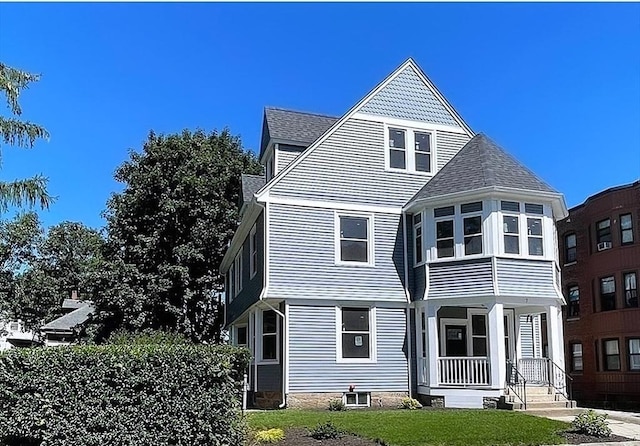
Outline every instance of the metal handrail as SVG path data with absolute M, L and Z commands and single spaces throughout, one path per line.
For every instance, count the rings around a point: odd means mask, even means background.
M 524 376 L 519 372 L 515 364 L 511 361 L 507 361 L 507 366 L 510 371 L 509 376 L 508 374 L 507 384 L 509 388 L 520 401 L 523 404 L 525 411 L 527 407 L 526 388 L 526 380 Z
M 573 378 L 562 369 L 559 365 L 554 362 L 549 358 L 547 359 L 549 366 L 549 383 L 557 392 L 561 394 L 570 401 L 572 400 L 572 384 Z M 563 384 L 556 383 L 556 373 L 559 372 L 561 377 L 563 378 Z

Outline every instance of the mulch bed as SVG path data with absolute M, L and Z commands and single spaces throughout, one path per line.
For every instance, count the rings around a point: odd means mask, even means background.
M 278 446 L 380 446 L 377 442 L 352 435 L 344 434 L 338 439 L 333 439 L 317 440 L 308 435 L 308 429 L 293 428 L 285 430 L 286 435 L 284 440 L 278 443 Z M 630 441 L 631 439 L 615 435 L 605 438 L 586 435 L 570 431 L 560 433 L 566 439 L 567 443 L 572 444 L 607 442 L 615 442 Z

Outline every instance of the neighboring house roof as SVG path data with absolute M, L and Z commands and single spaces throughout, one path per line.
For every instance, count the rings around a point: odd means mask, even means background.
M 62 307 L 64 309 L 76 309 L 86 305 L 86 302 L 82 301 L 82 300 L 66 298 L 63 302 Z
M 40 331 L 67 331 L 71 332 L 77 326 L 87 322 L 89 318 L 95 310 L 93 303 L 85 301 L 81 307 L 42 326 Z
M 242 203 L 248 203 L 253 199 L 254 193 L 261 189 L 265 183 L 265 179 L 264 175 L 254 175 L 242 174 L 241 178 L 242 190 Z
M 408 203 L 407 206 L 416 201 L 432 198 L 444 195 L 475 190 L 486 187 L 501 187 L 522 190 L 557 193 L 557 192 L 483 133 L 474 136 Z
M 336 117 L 270 107 L 266 107 L 264 113 L 264 119 L 260 155 L 261 158 L 270 140 L 282 141 L 289 144 L 307 147 L 317 139 L 339 119 Z

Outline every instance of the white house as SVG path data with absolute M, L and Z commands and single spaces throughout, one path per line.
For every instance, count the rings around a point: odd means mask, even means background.
M 560 290 L 555 221 L 568 215 L 563 197 L 484 135 L 474 133 L 421 70 L 410 58 L 340 118 L 269 108 L 265 110 L 260 158 L 265 167 L 265 176 L 243 176 L 242 220 L 220 266 L 227 279 L 225 312 L 233 343 L 248 346 L 255 357 L 248 373 L 256 406 L 326 407 L 329 399 L 341 397 L 348 406 L 395 406 L 404 395 L 451 407 L 481 407 L 504 396 L 523 398 L 519 385 L 525 380 L 555 387 L 559 393 L 565 392 Z

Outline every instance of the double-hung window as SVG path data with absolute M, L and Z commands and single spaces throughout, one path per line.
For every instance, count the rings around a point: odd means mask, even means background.
M 637 276 L 635 272 L 630 272 L 623 275 L 625 298 L 625 307 L 638 307 Z
M 337 263 L 373 265 L 373 239 L 372 235 L 373 231 L 372 216 L 346 215 L 337 214 L 337 235 L 336 258 Z
M 242 291 L 243 285 L 243 270 L 242 266 L 243 262 L 242 263 L 243 257 L 243 250 L 241 247 L 235 259 L 234 264 L 234 280 L 235 286 L 234 284 L 235 296 L 236 296 Z
M 465 214 L 482 212 L 482 201 L 479 202 L 469 203 L 461 205 L 461 212 L 463 215 L 463 229 L 464 239 L 465 255 L 469 255 L 482 254 L 483 250 L 482 235 L 482 215 L 477 215 L 465 216 Z
M 575 372 L 583 370 L 583 364 L 582 343 L 570 343 L 571 351 L 570 349 L 571 355 L 571 370 Z
M 407 129 L 392 127 L 387 127 L 387 146 L 388 168 L 398 170 L 431 173 L 433 169 L 433 150 L 432 133 L 425 131 Z
M 264 310 L 262 313 L 262 328 L 261 332 L 262 338 L 261 351 L 262 357 L 262 361 L 278 361 L 278 352 L 279 348 L 278 341 L 278 317 L 275 311 L 271 310 Z
M 249 236 L 250 244 L 250 278 L 252 278 L 256 275 L 257 271 L 258 258 L 257 237 L 256 225 L 254 224 L 250 232 L 250 238 Z
M 607 371 L 616 371 L 621 369 L 620 364 L 620 355 L 618 339 L 603 340 L 604 360 L 604 369 Z
M 528 252 L 531 256 L 544 256 L 543 243 L 543 229 L 542 218 L 534 217 L 530 217 L 529 215 L 543 215 L 543 205 L 525 203 L 525 211 L 527 215 Z
M 576 261 L 577 257 L 577 241 L 575 232 L 565 236 L 565 264 L 571 263 Z
M 472 342 L 472 348 L 473 356 L 486 357 L 487 355 L 487 334 L 486 315 L 482 314 L 471 314 Z
M 455 257 L 454 226 L 454 206 L 447 206 L 449 207 L 438 208 L 434 209 L 434 213 L 436 230 L 436 244 L 437 258 Z
M 509 254 L 520 254 L 519 222 L 520 205 L 518 202 L 506 201 L 501 201 L 501 210 L 503 213 L 504 253 Z
M 247 334 L 247 325 L 237 325 L 239 326 L 235 326 L 235 345 L 238 346 L 247 346 L 248 335 Z
M 600 281 L 601 310 L 604 311 L 615 310 L 616 306 L 615 299 L 615 280 L 614 276 L 608 276 L 610 277 L 601 278 Z
M 393 169 L 407 169 L 406 142 L 406 130 L 394 128 L 388 128 L 389 136 L 388 140 L 389 150 L 389 167 Z
M 634 240 L 633 231 L 632 214 L 626 214 L 620 215 L 621 244 L 631 244 Z
M 580 306 L 579 297 L 580 299 L 579 290 L 579 286 L 571 286 L 568 290 L 568 300 L 567 317 L 578 317 L 580 312 Z
M 415 170 L 422 172 L 431 172 L 431 135 L 430 133 L 414 131 L 415 147 Z
M 611 229 L 610 220 L 611 219 L 607 218 L 596 223 L 596 238 L 598 245 L 598 250 L 605 249 L 606 243 L 610 244 L 612 240 L 611 233 Z
M 350 308 L 344 307 L 339 310 L 338 318 L 339 316 L 341 324 L 340 342 L 341 346 L 339 354 L 341 359 L 364 360 L 368 360 L 373 358 L 372 349 L 372 334 L 370 318 L 371 312 L 371 308 Z
M 414 232 L 414 254 L 415 264 L 420 264 L 423 260 L 423 236 L 422 217 L 422 213 L 418 213 L 413 216 Z
M 640 371 L 640 338 L 631 338 L 627 340 L 628 344 L 628 367 L 630 371 Z

